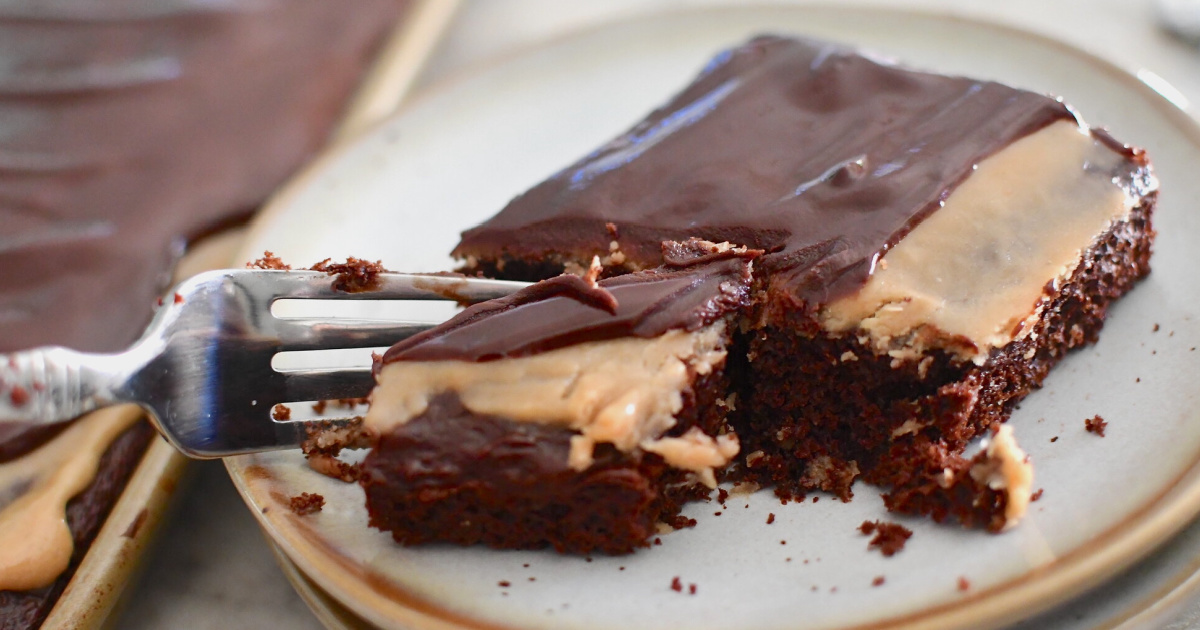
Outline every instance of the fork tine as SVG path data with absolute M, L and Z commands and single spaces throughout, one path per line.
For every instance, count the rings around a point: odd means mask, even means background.
M 369 394 L 374 383 L 370 367 L 363 368 L 348 368 L 301 370 L 282 372 L 283 384 L 283 394 L 286 401 L 302 401 L 365 397 Z
M 279 350 L 287 351 L 317 350 L 335 348 L 359 348 L 391 345 L 403 339 L 430 328 L 435 324 L 418 322 L 399 322 L 384 320 L 369 320 L 302 318 L 279 319 L 272 324 L 281 344 Z
M 258 270 L 238 270 L 239 281 L 248 285 L 254 285 L 277 299 L 437 300 L 448 300 L 466 302 L 476 302 L 506 296 L 528 284 L 521 282 L 479 279 L 451 276 L 392 273 L 378 274 L 379 286 L 370 290 L 350 293 L 333 289 L 333 277 L 326 273 L 307 270 L 292 271 Z

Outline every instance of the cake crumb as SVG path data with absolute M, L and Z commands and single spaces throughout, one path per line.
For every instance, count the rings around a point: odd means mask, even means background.
M 872 587 L 879 587 L 885 583 L 885 576 L 880 575 L 875 577 L 872 581 Z
M 360 466 L 342 461 L 336 457 L 344 449 L 359 449 L 369 447 L 369 438 L 361 427 L 361 417 L 348 422 L 344 421 L 324 420 L 311 423 L 305 427 L 306 438 L 300 445 L 310 468 L 319 473 L 349 483 L 355 482 L 359 480 Z
M 771 524 L 775 521 L 775 517 L 774 513 L 769 513 L 766 520 L 766 524 L 770 525 Z
M 1054 436 L 1048 440 L 1052 443 L 1056 442 L 1059 438 L 1059 436 Z
M 717 498 L 718 503 L 722 504 L 722 508 L 730 495 L 728 491 L 723 488 L 719 488 Z
M 1160 330 L 1160 326 L 1157 322 L 1153 325 L 1152 332 L 1157 332 Z
M 379 274 L 389 272 L 382 266 L 381 261 L 369 261 L 353 257 L 348 257 L 345 263 L 331 263 L 328 258 L 312 266 L 312 270 L 329 274 L 335 277 L 332 287 L 336 290 L 347 293 L 358 293 L 376 290 L 380 288 Z
M 291 419 L 291 409 L 287 406 L 281 403 L 275 405 L 272 410 L 272 418 L 276 421 L 287 421 Z
M 296 496 L 290 498 L 290 508 L 292 512 L 300 516 L 305 516 L 319 512 L 323 509 L 325 502 L 325 498 L 319 494 L 304 492 Z
M 1044 488 L 1040 488 L 1030 496 L 1030 501 L 1035 502 L 1039 500 L 1043 496 Z
M 1100 437 L 1105 437 L 1105 431 L 1108 423 L 1099 415 L 1095 415 L 1093 418 L 1085 420 L 1085 429 L 1089 432 L 1093 433 Z
M 175 304 L 181 304 L 185 302 L 185 298 L 181 294 L 176 292 L 174 296 L 173 300 Z
M 781 540 L 780 543 L 780 545 L 786 545 L 787 543 L 787 541 L 785 540 Z
M 661 546 L 662 544 L 661 538 L 657 537 L 653 540 L 653 544 L 657 546 Z
M 503 588 L 507 588 L 511 586 L 510 582 L 506 580 L 502 580 L 498 582 L 498 586 Z
M 960 592 L 964 592 L 970 589 L 971 585 L 969 581 L 966 577 L 960 576 L 957 580 L 957 588 Z
M 529 582 L 534 582 L 536 581 L 536 577 L 531 576 L 527 578 Z
M 889 557 L 902 550 L 908 540 L 912 535 L 912 531 L 899 524 L 877 520 L 875 521 L 865 521 L 860 525 L 859 530 L 864 535 L 874 534 L 868 548 L 878 548 L 885 557 Z
M 695 595 L 697 591 L 697 585 L 694 583 L 689 583 L 688 588 L 689 595 Z
M 678 592 L 682 592 L 683 588 L 683 585 L 679 576 L 674 576 L 671 581 L 670 586 L 671 590 Z
M 679 514 L 671 518 L 669 522 L 664 523 L 660 523 L 670 528 L 670 531 L 661 531 L 658 533 L 668 533 L 671 531 L 688 528 L 695 527 L 697 523 L 696 519 Z
M 283 262 L 280 258 L 276 256 L 270 251 L 265 251 L 262 257 L 246 264 L 246 268 L 252 268 L 264 270 L 289 270 L 292 268 Z

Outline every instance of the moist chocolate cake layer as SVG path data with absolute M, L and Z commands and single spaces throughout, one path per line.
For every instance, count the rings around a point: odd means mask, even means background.
M 943 352 L 930 352 L 927 362 L 906 361 L 895 365 L 891 357 L 875 355 L 853 336 L 831 337 L 808 333 L 818 328 L 811 318 L 797 311 L 785 324 L 758 330 L 750 344 L 756 377 L 742 382 L 738 398 L 747 402 L 730 419 L 743 444 L 743 463 L 734 474 L 737 478 L 775 485 L 779 494 L 792 497 L 817 488 L 849 498 L 851 482 L 858 476 L 889 489 L 885 499 L 892 510 L 930 514 L 940 521 L 952 517 L 962 522 L 998 529 L 1006 522 L 998 515 L 1004 503 L 962 501 L 964 495 L 977 496 L 977 491 L 946 487 L 943 470 L 963 471 L 971 463 L 958 456 L 969 441 L 1008 417 L 1019 400 L 1038 387 L 1069 350 L 1096 341 L 1109 306 L 1149 273 L 1152 238 L 1151 215 L 1156 196 L 1151 194 L 1123 220 L 1098 237 L 1084 253 L 1078 269 L 1055 288 L 1048 288 L 1042 313 L 1029 334 L 994 352 L 984 365 L 957 361 Z M 821 470 L 812 470 L 810 462 L 822 459 Z
M 371 526 L 391 532 L 396 541 L 408 545 L 442 542 L 500 548 L 555 548 L 558 552 L 623 554 L 647 545 L 660 521 L 678 527 L 693 524 L 678 516 L 684 502 L 707 494 L 709 489 L 687 482 L 686 472 L 667 466 L 659 456 L 650 453 L 624 454 L 607 445 L 596 450 L 595 463 L 583 472 L 572 469 L 567 463 L 572 431 L 563 428 L 471 414 L 450 394 L 435 399 L 427 413 L 383 435 L 362 465 L 361 484 L 365 491 Z M 723 419 L 712 402 L 726 387 L 723 376 L 715 375 L 697 384 L 679 417 L 676 433 L 693 426 L 705 426 L 713 432 Z

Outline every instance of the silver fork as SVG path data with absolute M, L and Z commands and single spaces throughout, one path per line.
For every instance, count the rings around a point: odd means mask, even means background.
M 283 318 L 272 315 L 271 306 L 278 299 L 418 300 L 481 301 L 507 295 L 526 283 L 411 274 L 380 274 L 377 289 L 350 293 L 333 288 L 334 277 L 318 271 L 221 270 L 194 275 L 167 294 L 143 337 L 125 352 L 110 354 L 83 353 L 60 347 L 44 347 L 0 356 L 0 422 L 43 426 L 66 421 L 92 410 L 117 403 L 136 402 L 146 409 L 159 431 L 182 452 L 195 458 L 210 458 L 298 446 L 305 437 L 304 423 L 275 420 L 271 411 L 277 403 L 363 397 L 373 385 L 370 368 L 276 371 L 271 362 L 277 352 L 385 346 L 430 327 L 434 323 L 373 320 Z

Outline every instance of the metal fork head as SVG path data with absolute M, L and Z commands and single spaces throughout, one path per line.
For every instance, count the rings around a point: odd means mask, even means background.
M 307 271 L 221 270 L 198 275 L 180 284 L 155 315 L 151 327 L 130 353 L 139 367 L 129 373 L 117 397 L 139 401 L 152 413 L 165 436 L 189 456 L 207 458 L 296 446 L 305 438 L 303 423 L 274 420 L 272 410 L 277 403 L 364 397 L 374 384 L 369 366 L 353 369 L 275 370 L 271 359 L 279 352 L 305 350 L 386 346 L 438 323 L 366 320 L 323 320 L 280 318 L 271 313 L 272 304 L 279 299 L 453 300 L 468 303 L 507 295 L 525 283 L 405 274 L 380 274 L 377 289 L 349 294 L 335 289 L 329 273 Z

